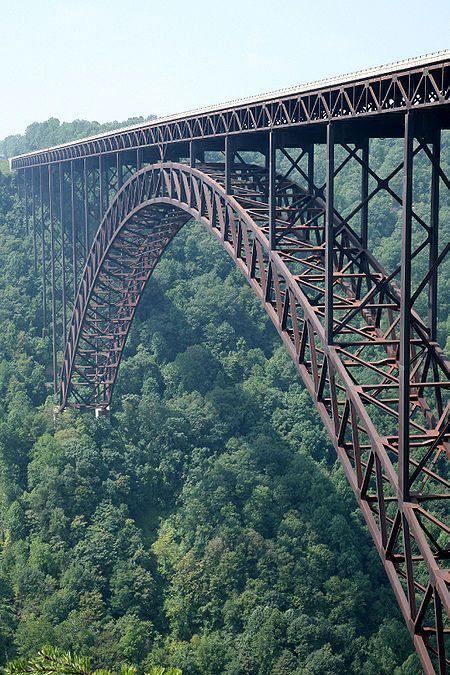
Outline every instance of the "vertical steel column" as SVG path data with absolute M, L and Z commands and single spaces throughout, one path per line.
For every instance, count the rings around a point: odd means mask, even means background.
M 123 182 L 122 167 L 122 160 L 121 156 L 119 152 L 117 152 L 116 155 L 116 161 L 117 183 L 117 191 L 119 191 L 122 186 Z
M 33 254 L 34 268 L 34 272 L 37 276 L 38 263 L 37 265 L 37 250 L 36 211 L 36 184 L 35 177 L 36 173 L 34 167 L 33 167 L 31 171 L 32 200 L 32 213 L 33 235 Z
M 83 160 L 83 194 L 84 216 L 84 255 L 86 260 L 89 249 L 89 216 L 88 183 L 87 161 L 85 157 Z
M 76 219 L 75 196 L 75 180 L 74 163 L 71 159 L 70 166 L 70 174 L 71 212 L 72 234 L 72 258 L 73 280 L 74 303 L 76 302 L 78 286 L 77 253 L 77 249 L 76 245 L 77 241 L 76 230 Z
M 62 334 L 64 344 L 67 322 L 67 314 L 66 281 L 65 241 L 65 230 L 66 224 L 64 208 L 64 168 L 61 162 L 59 164 L 59 201 L 60 223 L 61 249 L 61 274 L 62 296 L 62 323 L 63 327 Z
M 51 310 L 52 332 L 52 356 L 53 378 L 53 390 L 55 395 L 57 392 L 57 355 L 56 324 L 56 289 L 55 266 L 55 248 L 54 225 L 53 190 L 52 166 L 50 163 L 47 168 L 48 176 L 49 208 L 50 240 L 51 272 L 51 299 L 52 305 Z
M 111 182 L 110 183 L 111 176 L 111 167 L 108 160 L 109 160 L 108 156 L 105 156 L 104 161 L 104 177 L 105 181 L 104 185 L 105 191 L 105 212 L 109 208 L 110 200 L 110 194 Z
M 311 200 L 310 204 L 314 204 L 313 198 L 314 193 L 315 195 L 315 184 L 314 180 L 315 176 L 314 149 L 314 143 L 312 142 L 307 145 L 307 184 L 308 194 L 311 195 Z M 311 235 L 309 228 L 304 232 L 304 241 L 310 241 Z M 307 211 L 307 219 L 311 218 L 311 212 Z
M 234 153 L 232 147 L 232 140 L 227 134 L 224 141 L 224 174 L 225 190 L 228 195 L 232 195 L 232 170 L 234 158 Z M 224 241 L 228 241 L 229 237 L 229 229 L 230 217 L 229 210 L 227 207 L 225 210 L 224 226 L 223 235 Z
M 137 148 L 136 153 L 136 171 L 138 171 L 142 168 L 143 162 L 143 149 L 141 148 Z
M 189 143 L 189 161 L 191 167 L 195 168 L 197 161 L 204 163 L 205 159 L 204 158 L 204 150 L 199 149 L 199 142 L 192 139 Z
M 411 328 L 410 324 L 411 306 L 411 253 L 412 231 L 412 202 L 414 122 L 413 113 L 409 111 L 405 114 L 402 207 L 402 238 L 401 261 L 401 293 L 399 335 L 400 342 L 399 357 L 399 427 L 398 431 L 399 443 L 398 451 L 399 491 L 399 498 L 408 502 L 410 497 L 409 480 L 409 427 L 410 405 L 410 336 Z
M 194 146 L 195 141 L 191 140 L 189 143 L 189 163 L 192 168 L 195 168 L 196 161 L 195 144 Z
M 42 299 L 43 321 L 43 334 L 45 335 L 47 324 L 47 312 L 46 289 L 46 271 L 45 248 L 45 214 L 44 209 L 43 186 L 43 178 L 42 174 L 43 170 L 42 164 L 39 168 L 39 182 L 40 204 L 41 237 L 41 254 L 42 276 Z
M 314 187 L 315 189 L 314 182 L 314 143 L 310 143 L 308 146 L 308 158 L 307 156 L 308 163 L 307 167 L 308 175 L 308 192 L 310 195 L 314 195 Z
M 196 158 L 195 145 L 195 141 L 189 141 L 189 164 L 194 170 L 195 168 L 195 164 L 197 157 Z
M 99 155 L 98 160 L 99 182 L 99 226 L 103 218 L 103 214 L 105 210 L 104 197 L 104 170 L 103 165 L 104 163 L 102 155 Z
M 227 135 L 225 138 L 224 156 L 225 174 L 225 189 L 226 193 L 230 195 L 232 194 L 231 181 L 231 177 L 233 160 L 232 143 L 231 138 Z
M 28 221 L 29 217 L 28 200 L 28 191 L 27 187 L 28 185 L 27 172 L 28 174 L 27 169 L 24 169 L 24 190 L 25 212 L 25 225 L 26 233 L 28 236 L 29 230 L 29 226 Z
M 327 344 L 333 344 L 333 269 L 334 247 L 334 140 L 334 126 L 330 121 L 327 126 L 326 159 L 326 202 L 325 225 L 325 333 Z
M 436 262 L 438 255 L 439 225 L 439 171 L 441 147 L 441 132 L 438 127 L 434 132 L 434 136 L 432 144 L 431 208 L 430 221 L 429 265 L 430 270 Z M 430 340 L 437 341 L 437 312 L 438 302 L 437 298 L 438 292 L 438 267 L 436 267 L 430 278 L 428 290 L 428 321 Z
M 276 248 L 276 204 L 275 184 L 276 170 L 276 146 L 272 128 L 268 133 L 268 192 L 269 220 L 268 224 L 269 230 L 269 241 L 270 249 L 273 250 Z
M 19 168 L 17 174 L 16 179 L 17 191 L 19 199 L 20 201 L 21 197 L 21 190 L 20 181 L 21 171 Z
M 361 173 L 361 199 L 362 203 L 360 224 L 361 244 L 364 249 L 368 249 L 368 218 L 369 204 L 368 200 L 369 180 L 369 139 L 365 138 L 361 144 L 361 152 L 362 150 L 361 158 L 362 162 Z

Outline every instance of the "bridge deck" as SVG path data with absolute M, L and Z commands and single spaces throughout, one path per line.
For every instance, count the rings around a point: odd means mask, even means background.
M 169 144 L 203 138 L 261 130 L 289 128 L 337 119 L 371 116 L 383 113 L 396 113 L 411 108 L 434 108 L 450 103 L 450 49 L 425 56 L 323 80 L 258 96 L 247 98 L 160 118 L 153 122 L 128 127 L 15 157 L 11 161 L 11 169 L 18 169 L 51 163 L 95 156 L 101 154 L 153 146 L 163 147 Z

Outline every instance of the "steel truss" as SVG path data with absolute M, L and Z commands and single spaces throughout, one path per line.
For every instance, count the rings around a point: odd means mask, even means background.
M 419 64 L 412 61 L 392 65 L 374 73 L 357 73 L 340 81 L 314 83 L 294 91 L 276 93 L 264 97 L 180 115 L 95 137 L 15 158 L 11 165 L 16 169 L 54 162 L 66 161 L 153 146 L 161 148 L 168 144 L 223 135 L 240 134 L 254 131 L 305 125 L 309 126 L 330 119 L 352 119 L 399 112 L 403 112 L 411 107 L 425 108 L 448 102 L 450 77 L 449 52 L 443 52 Z
M 329 433 L 382 560 L 426 674 L 446 672 L 449 656 L 449 527 L 444 521 L 448 512 L 449 406 L 450 366 L 438 344 L 438 308 L 444 265 L 448 264 L 449 243 L 443 240 L 439 204 L 448 193 L 449 181 L 441 155 L 442 129 L 448 128 L 448 64 L 439 63 L 405 76 L 387 76 L 374 83 L 341 85 L 337 95 L 330 90 L 297 95 L 297 113 L 280 101 L 236 109 L 209 112 L 203 122 L 188 118 L 116 135 L 127 151 L 113 145 L 114 135 L 14 160 L 19 169 L 26 227 L 32 236 L 35 269 L 43 285 L 43 327 L 52 331 L 54 374 L 61 344 L 65 345 L 60 379 L 60 409 L 69 404 L 99 411 L 108 410 L 126 339 L 142 294 L 159 258 L 178 231 L 191 217 L 205 225 L 222 244 L 258 295 L 293 359 Z M 376 220 L 391 211 L 402 213 L 400 254 L 385 269 L 371 252 Z M 372 137 L 390 138 L 403 146 L 399 163 L 386 174 L 371 153 Z M 418 166 L 426 181 L 427 205 L 414 203 L 414 189 Z M 363 96 L 377 98 L 377 107 L 360 107 Z M 352 182 L 352 199 L 344 199 L 342 188 Z M 295 123 L 299 130 L 282 129 Z M 68 320 L 73 297 L 73 317 Z

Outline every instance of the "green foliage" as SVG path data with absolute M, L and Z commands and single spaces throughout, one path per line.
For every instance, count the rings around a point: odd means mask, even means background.
M 94 669 L 89 659 L 77 655 L 54 647 L 45 646 L 34 656 L 15 660 L 7 663 L 3 670 L 6 675 L 112 675 L 112 671 L 105 669 Z M 156 666 L 152 666 L 144 675 L 182 675 L 182 671 L 176 668 L 167 668 Z M 118 671 L 119 675 L 136 675 L 137 670 L 134 666 L 122 665 Z
M 5 675 L 25 675 L 26 673 L 48 675 L 59 673 L 65 675 L 70 673 L 74 675 L 98 675 L 102 672 L 106 673 L 108 671 L 95 671 L 90 667 L 89 660 L 61 650 L 51 647 L 45 646 L 33 657 L 18 659 L 7 664 L 4 669 Z

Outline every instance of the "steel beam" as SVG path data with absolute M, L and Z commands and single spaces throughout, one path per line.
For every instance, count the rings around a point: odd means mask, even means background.
M 138 171 L 142 168 L 143 164 L 143 149 L 141 148 L 137 148 L 136 153 L 136 171 Z
M 88 179 L 87 160 L 83 159 L 82 165 L 83 205 L 84 220 L 83 221 L 83 233 L 84 255 L 86 257 L 89 250 L 89 209 L 88 186 Z
M 37 277 L 38 270 L 38 263 L 37 240 L 37 224 L 36 211 L 37 213 L 36 194 L 37 190 L 36 185 L 36 174 L 37 170 L 33 167 L 31 171 L 32 195 L 32 225 L 33 231 L 32 235 L 33 239 L 33 258 L 34 272 Z
M 414 121 L 414 112 L 407 112 L 405 116 L 405 126 L 403 155 L 402 232 L 401 265 L 401 285 L 400 320 L 399 327 L 400 333 L 399 356 L 399 419 L 398 423 L 399 449 L 398 463 L 399 469 L 399 500 L 410 501 L 410 478 L 409 474 L 410 460 L 409 435 L 410 403 L 411 341 L 411 260 L 413 163 Z
M 120 152 L 116 152 L 116 170 L 117 190 L 118 190 L 122 187 L 123 181 L 123 168 L 122 157 Z
M 53 189 L 52 168 L 49 164 L 48 169 L 48 183 L 49 205 L 50 244 L 51 286 L 51 311 L 52 333 L 52 359 L 53 381 L 53 389 L 55 395 L 58 390 L 57 354 L 57 337 L 56 314 L 56 298 L 55 251 L 54 213 L 54 196 Z
M 46 243 L 45 240 L 45 218 L 44 195 L 44 189 L 43 185 L 44 179 L 43 172 L 48 173 L 48 167 L 39 167 L 39 191 L 40 213 L 41 246 L 41 281 L 42 303 L 43 325 L 43 333 L 45 334 L 47 326 L 47 302 L 46 279 L 46 256 L 45 247 Z
M 273 130 L 270 130 L 268 134 L 268 193 L 269 215 L 268 229 L 269 231 L 269 244 L 271 250 L 275 250 L 277 245 L 276 238 L 276 188 L 275 184 L 276 170 L 276 144 Z
M 99 194 L 98 215 L 99 225 L 102 220 L 105 209 L 105 188 L 104 165 L 104 157 L 100 155 L 98 158 L 99 187 Z
M 314 147 L 315 147 L 313 143 L 309 143 L 307 147 L 308 164 L 307 171 L 308 171 L 307 175 L 307 179 L 308 191 L 310 195 L 314 195 L 315 191 L 315 170 L 314 151 Z
M 361 158 L 362 162 L 361 167 L 361 202 L 362 204 L 360 218 L 360 222 L 361 244 L 364 249 L 368 249 L 368 229 L 369 207 L 369 138 L 364 138 L 361 143 Z
M 232 170 L 233 164 L 233 159 L 232 138 L 228 134 L 225 138 L 224 160 L 225 166 L 225 189 L 228 194 L 232 194 L 231 179 Z
M 333 308 L 334 276 L 333 278 L 334 266 L 334 248 L 335 244 L 334 223 L 334 156 L 335 152 L 334 145 L 334 124 L 329 122 L 327 126 L 326 161 L 326 202 L 325 225 L 325 330 L 327 345 L 333 344 L 333 319 L 334 315 Z
M 433 135 L 432 148 L 431 185 L 430 224 L 429 265 L 430 271 L 435 266 L 430 278 L 428 290 L 428 322 L 430 338 L 433 342 L 437 340 L 438 298 L 438 267 L 436 264 L 438 259 L 439 225 L 439 188 L 440 176 L 441 132 L 439 128 L 435 128 Z
M 64 188 L 64 166 L 61 162 L 59 165 L 59 205 L 60 227 L 61 249 L 60 253 L 61 257 L 61 292 L 62 314 L 62 328 L 63 348 L 64 346 L 65 334 L 67 326 L 67 299 L 66 276 L 66 253 L 65 249 L 66 237 L 66 224 L 65 211 Z
M 21 176 L 22 174 L 21 167 L 19 167 L 16 174 L 15 181 L 17 189 L 17 195 L 20 201 L 22 198 L 22 191 L 20 183 Z
M 75 199 L 75 182 L 76 178 L 75 174 L 74 161 L 70 161 L 70 199 L 71 221 L 71 228 L 72 260 L 73 283 L 74 301 L 75 302 L 77 296 L 78 276 L 77 235 L 76 236 L 77 223 Z
M 25 230 L 27 235 L 28 235 L 29 229 L 29 213 L 28 190 L 28 181 L 27 177 L 28 171 L 26 168 L 23 172 L 24 182 L 24 199 L 25 205 L 24 203 L 25 209 L 24 208 L 25 214 Z
M 195 146 L 194 141 L 190 141 L 189 146 L 189 165 L 194 168 L 196 164 L 196 157 Z

